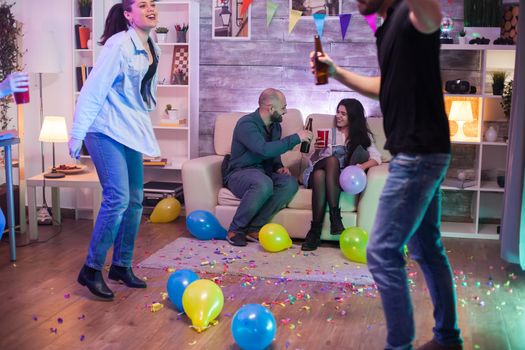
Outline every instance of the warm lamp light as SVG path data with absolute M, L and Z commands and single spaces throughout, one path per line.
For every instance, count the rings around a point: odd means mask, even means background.
M 449 119 L 457 122 L 458 126 L 458 130 L 456 134 L 453 138 L 459 140 L 464 140 L 468 138 L 463 131 L 463 126 L 465 122 L 471 122 L 474 120 L 471 101 L 452 101 L 451 107 L 449 115 Z
M 65 175 L 56 171 L 55 160 L 55 148 L 54 144 L 57 142 L 63 143 L 68 142 L 68 136 L 66 122 L 64 117 L 58 116 L 46 116 L 43 122 L 39 137 L 39 141 L 44 142 L 51 142 L 52 144 L 53 163 L 52 172 L 44 174 L 44 178 L 60 178 L 65 176 Z

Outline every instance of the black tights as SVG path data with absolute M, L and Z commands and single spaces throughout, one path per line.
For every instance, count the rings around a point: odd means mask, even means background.
M 338 207 L 341 190 L 339 183 L 340 172 L 339 161 L 336 157 L 331 156 L 318 161 L 315 165 L 308 182 L 308 188 L 312 188 L 312 207 L 313 217 L 312 221 L 317 222 L 323 222 L 327 200 L 330 208 Z

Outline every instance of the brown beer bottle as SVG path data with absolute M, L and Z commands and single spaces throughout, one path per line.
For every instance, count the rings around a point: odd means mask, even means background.
M 300 148 L 300 152 L 308 154 L 310 150 L 310 146 L 311 142 L 307 141 L 303 141 L 301 144 Z M 307 124 L 305 128 L 305 130 L 312 132 L 312 118 L 309 118 Z
M 318 57 L 318 53 L 321 53 L 321 56 L 324 55 L 323 52 L 321 42 L 319 35 L 315 35 L 314 38 L 315 44 L 314 65 L 315 77 L 315 81 L 316 85 L 322 85 L 328 83 L 328 65 L 319 61 Z

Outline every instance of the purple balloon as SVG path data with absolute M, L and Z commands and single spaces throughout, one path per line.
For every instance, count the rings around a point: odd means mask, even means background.
M 346 193 L 354 195 L 359 193 L 363 191 L 366 186 L 367 178 L 365 172 L 360 167 L 356 166 L 348 166 L 342 171 L 340 175 L 339 182 L 341 187 Z

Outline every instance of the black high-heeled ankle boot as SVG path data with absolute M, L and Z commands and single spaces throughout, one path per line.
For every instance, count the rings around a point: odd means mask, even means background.
M 111 265 L 108 276 L 109 279 L 116 281 L 122 281 L 127 287 L 134 288 L 146 288 L 147 284 L 136 276 L 134 274 L 131 267 L 123 267 L 119 266 Z
M 311 227 L 307 234 L 305 238 L 305 240 L 301 246 L 301 250 L 304 251 L 311 251 L 316 250 L 319 246 L 321 242 L 320 238 L 322 229 L 322 222 L 316 222 L 312 221 L 311 223 Z
M 91 293 L 101 298 L 108 300 L 112 300 L 114 297 L 113 293 L 106 284 L 102 276 L 101 271 L 92 268 L 86 265 L 85 264 L 79 274 L 77 281 L 83 286 L 85 286 L 89 289 Z
M 331 225 L 330 226 L 330 233 L 333 235 L 338 235 L 342 233 L 345 229 L 345 228 L 342 222 L 341 212 L 339 207 L 331 207 L 329 211 Z

